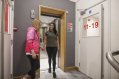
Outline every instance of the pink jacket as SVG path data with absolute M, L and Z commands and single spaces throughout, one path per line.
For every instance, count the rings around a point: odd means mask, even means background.
M 39 40 L 39 36 L 35 28 L 34 27 L 30 27 L 27 29 L 26 42 L 26 46 L 25 50 L 26 54 L 31 54 L 31 50 L 34 49 L 35 53 L 38 54 L 39 54 L 40 43 Z

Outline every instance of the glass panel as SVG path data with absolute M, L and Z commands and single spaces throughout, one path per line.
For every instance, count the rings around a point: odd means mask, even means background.
M 99 23 L 100 25 L 99 20 L 100 15 L 98 14 L 94 14 L 94 15 L 87 17 L 83 19 L 83 24 L 82 35 L 83 37 L 96 36 L 100 36 L 100 27 Z

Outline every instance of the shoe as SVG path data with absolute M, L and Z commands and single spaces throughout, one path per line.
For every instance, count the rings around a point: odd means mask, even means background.
M 51 68 L 50 69 L 49 67 L 48 72 L 51 73 Z
M 53 72 L 53 78 L 56 78 L 56 74 L 57 73 Z

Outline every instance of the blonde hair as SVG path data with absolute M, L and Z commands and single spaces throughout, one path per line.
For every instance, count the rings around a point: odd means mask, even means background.
M 35 18 L 32 22 L 32 26 L 36 28 L 38 31 L 40 28 L 40 20 L 36 19 Z

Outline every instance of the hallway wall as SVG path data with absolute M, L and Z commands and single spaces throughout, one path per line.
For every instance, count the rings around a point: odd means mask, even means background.
M 13 61 L 14 59 L 13 64 L 14 62 L 13 67 L 14 76 L 15 75 L 20 75 L 27 72 L 29 68 L 29 63 L 25 55 L 24 49 L 25 43 L 25 38 L 27 26 L 28 28 L 31 25 L 32 19 L 30 19 L 30 10 L 33 9 L 34 9 L 36 13 L 36 17 L 38 17 L 38 9 L 39 5 L 42 5 L 56 8 L 63 9 L 68 11 L 67 18 L 67 23 L 70 22 L 74 23 L 73 24 L 73 32 L 67 32 L 67 36 L 66 41 L 67 39 L 66 46 L 66 61 L 65 66 L 74 66 L 75 64 L 75 40 L 74 42 L 75 38 L 75 3 L 71 2 L 67 0 L 15 0 L 15 20 L 14 18 L 15 23 L 14 26 L 18 28 L 18 31 L 16 32 L 14 32 L 14 56 Z
M 119 0 L 111 0 L 110 4 L 111 2 L 111 51 L 113 51 L 119 49 L 119 34 L 118 36 L 119 32 L 119 9 L 118 11 L 119 4 Z M 119 79 L 119 72 L 118 74 L 116 70 L 115 72 L 115 69 L 111 67 L 111 76 L 110 74 L 111 78 L 112 79 Z M 117 56 L 115 56 L 115 57 L 119 63 L 119 55 Z

